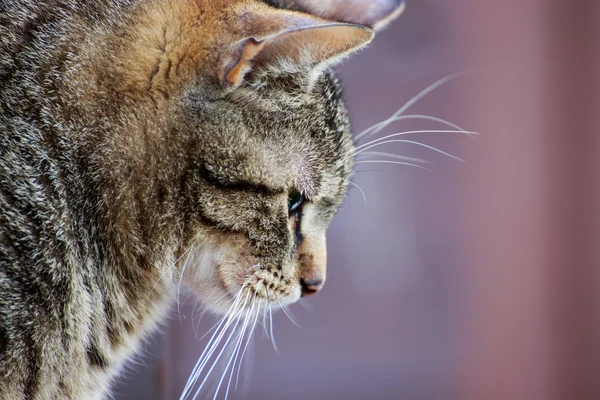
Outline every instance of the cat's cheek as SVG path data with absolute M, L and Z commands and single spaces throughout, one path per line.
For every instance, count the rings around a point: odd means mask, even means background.
M 203 302 L 206 307 L 215 312 L 220 313 L 226 312 L 228 305 L 224 295 L 223 287 L 219 279 L 217 271 L 218 262 L 220 254 L 218 250 L 213 248 L 207 248 L 203 245 L 204 249 L 196 249 L 188 261 L 184 263 L 182 272 L 184 279 L 197 297 Z M 177 290 L 182 290 L 179 286 Z
M 209 239 L 201 241 L 201 245 L 195 247 L 191 254 L 190 259 L 184 262 L 182 271 L 184 279 L 196 295 L 204 304 L 208 308 L 218 313 L 225 313 L 231 305 L 234 298 L 251 275 L 256 261 L 250 254 L 247 243 L 240 238 L 229 235 L 219 237 L 215 235 Z

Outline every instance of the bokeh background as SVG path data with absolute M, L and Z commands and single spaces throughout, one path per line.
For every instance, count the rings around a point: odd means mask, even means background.
M 359 164 L 354 180 L 364 193 L 354 187 L 329 231 L 329 276 L 324 291 L 290 308 L 300 327 L 295 327 L 282 312 L 275 317 L 275 333 L 280 353 L 275 352 L 262 331 L 256 336 L 245 370 L 244 384 L 229 398 L 260 400 L 338 400 L 389 399 L 490 400 L 600 399 L 600 3 L 594 0 L 560 1 L 538 0 L 407 0 L 407 11 L 366 50 L 339 67 L 356 133 L 387 118 L 429 84 L 458 71 L 483 70 L 454 80 L 426 96 L 406 113 L 436 116 L 482 134 L 476 138 L 450 133 L 417 134 L 410 137 L 465 159 L 465 164 L 414 144 L 392 144 L 375 150 L 425 159 L 431 172 L 407 166 L 378 163 Z M 145 353 L 129 366 L 127 376 L 116 388 L 115 399 L 177 399 L 205 342 L 198 339 L 216 322 L 210 315 L 198 320 L 193 299 L 188 299 L 146 346 Z M 383 133 L 444 127 L 434 122 L 413 120 L 394 123 Z M 379 155 L 370 160 L 389 159 Z

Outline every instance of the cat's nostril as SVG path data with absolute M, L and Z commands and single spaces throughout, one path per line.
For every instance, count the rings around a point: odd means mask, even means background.
M 324 284 L 323 280 L 319 279 L 309 280 L 300 279 L 302 296 L 303 297 L 309 296 L 315 294 L 322 289 L 322 288 Z

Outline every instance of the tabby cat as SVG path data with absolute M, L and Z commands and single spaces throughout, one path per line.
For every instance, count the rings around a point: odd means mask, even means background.
M 144 337 L 163 318 L 175 301 L 181 281 L 186 282 L 210 310 L 236 318 L 253 312 L 254 324 L 261 313 L 319 291 L 325 281 L 326 250 L 325 231 L 345 195 L 352 166 L 352 140 L 339 83 L 329 66 L 371 42 L 375 30 L 400 13 L 399 0 L 280 0 L 0 0 L 0 399 L 96 399 L 108 396 L 110 383 Z

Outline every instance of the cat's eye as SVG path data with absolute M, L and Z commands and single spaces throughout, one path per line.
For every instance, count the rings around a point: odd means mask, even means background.
M 301 206 L 305 199 L 303 195 L 297 191 L 295 190 L 291 192 L 288 198 L 288 209 L 289 213 L 292 213 L 298 210 L 299 207 Z

